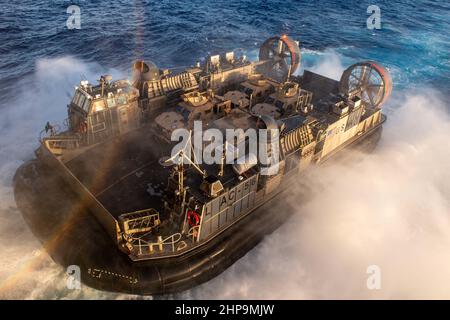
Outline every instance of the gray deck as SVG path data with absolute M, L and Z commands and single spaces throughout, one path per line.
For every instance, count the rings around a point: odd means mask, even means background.
M 167 181 L 169 169 L 162 167 L 158 162 L 159 158 L 170 153 L 171 146 L 158 140 L 147 125 L 137 130 L 121 137 L 104 143 L 95 148 L 89 150 L 66 164 L 70 171 L 92 192 L 111 214 L 117 217 L 122 213 L 145 209 L 152 207 L 158 210 L 161 203 L 161 193 Z

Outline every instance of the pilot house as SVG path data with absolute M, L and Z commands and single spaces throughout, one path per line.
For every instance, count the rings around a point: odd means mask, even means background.
M 115 81 L 111 82 L 111 76 L 102 76 L 99 81 L 99 85 L 95 86 L 90 85 L 87 81 L 81 81 L 80 86 L 76 90 L 71 102 L 68 106 L 69 125 L 71 130 L 78 133 L 81 137 L 81 142 L 89 145 L 106 140 L 112 136 L 122 134 L 138 127 L 141 120 L 141 111 L 138 104 L 139 91 L 131 85 L 128 81 L 124 80 Z

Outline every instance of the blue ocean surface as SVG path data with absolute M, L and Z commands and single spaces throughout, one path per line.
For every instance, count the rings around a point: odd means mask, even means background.
M 133 60 L 140 58 L 148 59 L 165 68 L 187 66 L 210 53 L 219 53 L 234 49 L 240 49 L 246 52 L 256 52 L 263 41 L 270 36 L 285 33 L 300 41 L 304 51 L 303 67 L 311 66 L 316 57 L 311 53 L 332 49 L 342 56 L 346 64 L 364 59 L 378 60 L 392 70 L 395 85 L 401 87 L 430 85 L 448 93 L 450 74 L 450 5 L 448 1 L 383 1 L 322 1 L 218 0 L 210 1 L 194 0 L 188 1 L 172 0 L 168 1 L 140 0 L 129 1 L 39 0 L 28 0 L 9 3 L 3 0 L 0 12 L 0 96 L 13 95 L 16 82 L 33 73 L 37 59 L 71 55 L 85 61 L 97 62 L 101 66 L 128 70 Z M 368 30 L 366 25 L 368 5 L 378 5 L 381 11 L 381 30 Z M 68 30 L 65 23 L 69 16 L 66 12 L 69 5 L 78 5 L 81 11 L 81 29 Z
M 375 60 L 387 67 L 393 77 L 394 93 L 385 110 L 391 117 L 383 138 L 383 148 L 371 163 L 346 171 L 354 180 L 338 178 L 323 183 L 335 186 L 334 190 L 320 190 L 322 204 L 328 200 L 334 204 L 330 210 L 317 210 L 309 204 L 304 208 L 308 223 L 291 232 L 289 226 L 275 234 L 212 283 L 175 297 L 266 298 L 334 298 L 449 297 L 450 274 L 442 274 L 442 281 L 433 277 L 434 269 L 424 263 L 432 261 L 449 271 L 448 247 L 440 247 L 450 243 L 449 157 L 448 120 L 450 89 L 450 2 L 443 0 L 362 1 L 226 0 L 136 0 L 132 1 L 120 0 L 32 0 L 12 1 L 0 0 L 0 298 L 108 298 L 116 296 L 89 289 L 79 292 L 66 290 L 63 270 L 54 265 L 28 230 L 14 202 L 11 181 L 17 166 L 32 157 L 39 133 L 47 120 L 61 122 L 66 116 L 66 107 L 75 86 L 84 78 L 94 83 L 102 73 L 112 73 L 114 77 L 128 77 L 133 60 L 140 59 L 152 61 L 161 68 L 183 69 L 208 55 L 237 50 L 256 60 L 261 42 L 274 35 L 287 34 L 300 42 L 302 57 L 301 70 L 310 69 L 336 79 L 348 65 L 363 60 Z M 398 275 L 403 266 L 395 259 L 405 253 L 404 263 L 421 265 L 421 273 L 410 270 L 404 273 L 420 281 L 416 288 L 399 281 L 377 296 L 360 290 L 360 284 L 344 285 L 341 275 L 349 270 L 362 270 L 355 283 L 365 276 L 365 266 L 380 258 L 386 269 Z M 386 202 L 375 214 L 348 217 L 349 212 L 371 212 L 355 199 L 364 199 L 363 191 L 371 188 L 376 197 L 363 202 L 373 209 Z M 80 9 L 81 28 L 69 30 L 66 25 L 69 5 L 77 5 Z M 366 10 L 372 4 L 381 9 L 381 29 L 368 29 L 366 23 L 370 15 Z M 358 194 L 347 207 L 346 194 L 336 200 L 336 190 L 352 189 L 357 180 L 369 181 L 352 191 Z M 340 218 L 332 227 L 328 219 L 308 216 L 308 212 L 341 212 Z M 365 230 L 366 221 L 360 216 L 384 218 Z M 285 258 L 298 247 L 299 254 L 286 262 Z M 367 172 L 368 180 L 355 176 L 358 172 Z M 371 243 L 373 250 L 362 248 L 361 243 Z M 404 174 L 393 180 L 391 175 L 404 170 Z M 414 241 L 415 246 L 407 246 L 403 239 Z M 290 274 L 280 281 L 279 272 Z M 439 110 L 426 113 L 435 104 Z M 404 214 L 420 210 L 414 217 Z M 425 193 L 431 201 L 420 200 Z M 437 163 L 428 163 L 431 154 Z M 315 249 L 301 246 L 309 242 Z M 338 266 L 331 271 L 323 266 Z M 345 243 L 339 235 L 349 236 Z M 393 174 L 384 178 L 382 171 Z M 366 256 L 370 252 L 378 252 L 373 256 Z M 278 252 L 272 260 L 273 249 Z M 299 243 L 292 242 L 298 235 Z M 433 258 L 424 253 L 433 252 Z

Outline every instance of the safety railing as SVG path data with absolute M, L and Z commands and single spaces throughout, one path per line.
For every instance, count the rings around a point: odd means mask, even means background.
M 176 244 L 184 241 L 180 241 L 182 237 L 181 233 L 176 233 L 163 239 L 162 236 L 158 236 L 156 241 L 148 241 L 140 237 L 127 236 L 127 241 L 132 247 L 132 252 L 138 256 L 147 255 L 151 255 L 157 253 L 170 253 L 178 251 L 180 246 Z
M 160 219 L 159 214 L 156 210 L 151 208 L 152 209 L 147 209 L 123 214 L 119 216 L 119 221 L 122 227 L 122 231 L 127 235 L 131 235 L 135 234 L 148 232 L 152 230 L 156 227 L 160 225 Z
M 193 242 L 197 241 L 199 233 L 199 225 L 198 225 L 190 228 L 187 235 L 188 235 L 188 239 L 189 237 Z
M 48 121 L 44 129 L 40 131 L 39 136 L 39 142 L 41 142 L 45 139 L 50 138 L 55 136 L 59 136 L 62 132 L 68 130 L 70 125 L 70 120 L 69 118 L 65 118 L 63 122 L 62 129 L 59 124 L 51 124 Z
M 122 231 L 122 236 L 132 254 L 137 256 L 150 255 L 161 253 L 172 253 L 184 249 L 187 245 L 185 241 L 181 241 L 182 237 L 181 233 L 175 233 L 165 238 L 159 235 L 154 235 L 154 230 L 161 225 L 159 213 L 153 208 L 128 213 L 120 215 L 118 220 Z
M 78 138 L 70 137 L 56 136 L 53 138 L 45 138 L 43 141 L 46 147 L 55 155 L 60 155 L 66 150 L 74 149 L 79 148 L 80 144 L 80 142 Z
M 61 132 L 61 128 L 58 124 L 52 125 L 51 126 L 48 122 L 45 128 L 39 132 L 39 142 L 42 142 L 44 139 L 56 136 Z

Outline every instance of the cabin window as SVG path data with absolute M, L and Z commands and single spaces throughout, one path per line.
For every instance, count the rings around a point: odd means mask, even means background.
M 77 105 L 78 100 L 80 95 L 78 91 L 76 91 L 73 97 L 72 102 L 73 104 Z
M 104 100 L 102 99 L 103 100 L 98 100 L 93 102 L 92 105 L 92 111 L 93 113 L 97 112 L 102 111 L 106 108 Z
M 82 94 L 81 93 L 77 104 L 80 108 L 83 108 L 84 103 L 86 99 L 86 97 Z
M 90 100 L 91 99 L 86 98 L 83 105 L 81 106 L 84 111 L 89 112 Z

